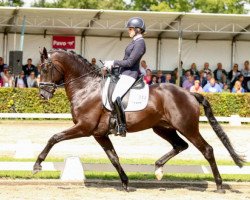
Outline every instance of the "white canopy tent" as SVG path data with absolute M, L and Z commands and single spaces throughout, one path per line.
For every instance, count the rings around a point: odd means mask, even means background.
M 98 59 L 122 59 L 125 47 L 131 39 L 128 36 L 125 26 L 127 20 L 133 16 L 138 16 L 143 18 L 147 27 L 146 41 L 147 51 L 144 57 L 151 69 L 172 70 L 179 65 L 179 60 L 182 59 L 184 63 L 184 68 L 188 68 L 194 61 L 201 69 L 205 61 L 209 62 L 213 70 L 220 61 L 226 70 L 230 70 L 233 62 L 237 62 L 241 68 L 245 60 L 249 60 L 250 54 L 250 15 L 233 15 L 211 14 L 178 13 L 154 12 L 124 11 L 94 10 L 68 9 L 28 8 L 10 7 L 0 7 L 0 41 L 2 45 L 0 52 L 8 63 L 8 54 L 10 50 L 20 50 L 20 38 L 24 19 L 25 17 L 25 32 L 23 52 L 24 62 L 31 56 L 35 65 L 39 61 L 38 48 L 44 46 L 50 50 L 52 47 L 52 35 L 68 35 L 76 37 L 76 46 L 74 50 L 88 59 L 94 57 Z

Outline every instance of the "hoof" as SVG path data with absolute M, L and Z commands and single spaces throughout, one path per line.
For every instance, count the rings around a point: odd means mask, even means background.
M 163 168 L 162 167 L 158 168 L 155 172 L 155 175 L 157 179 L 157 180 L 161 180 L 163 176 Z
M 42 166 L 40 165 L 34 165 L 33 170 L 33 175 L 36 174 L 42 170 Z
M 122 188 L 127 192 L 129 192 L 128 183 L 122 183 Z

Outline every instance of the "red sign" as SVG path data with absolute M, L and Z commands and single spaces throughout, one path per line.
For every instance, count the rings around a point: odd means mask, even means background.
M 75 49 L 75 36 L 53 36 L 52 43 L 52 47 L 58 49 L 58 48 L 61 49 Z

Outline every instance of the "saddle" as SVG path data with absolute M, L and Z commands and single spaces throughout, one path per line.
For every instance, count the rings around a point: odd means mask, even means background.
M 124 96 L 121 97 L 123 106 L 125 112 L 134 111 L 138 111 L 142 110 L 147 106 L 149 94 L 149 86 L 143 82 L 143 76 L 140 76 L 135 82 L 130 89 L 126 92 Z M 113 110 L 112 95 L 115 87 L 119 79 L 119 73 L 115 71 L 116 72 L 112 71 L 111 76 L 106 78 L 103 89 L 102 94 L 102 100 L 104 107 L 110 111 L 112 111 Z

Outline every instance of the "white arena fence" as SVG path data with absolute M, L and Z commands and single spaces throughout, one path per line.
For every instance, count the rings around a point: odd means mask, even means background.
M 72 115 L 69 113 L 0 113 L 0 118 L 3 119 L 72 119 Z M 218 122 L 225 122 L 231 124 L 229 125 L 237 126 L 241 125 L 243 123 L 250 123 L 250 117 L 241 117 L 238 115 L 233 115 L 229 117 L 223 117 L 217 116 L 216 118 Z M 206 122 L 208 121 L 207 117 L 203 116 L 200 116 L 199 122 Z

